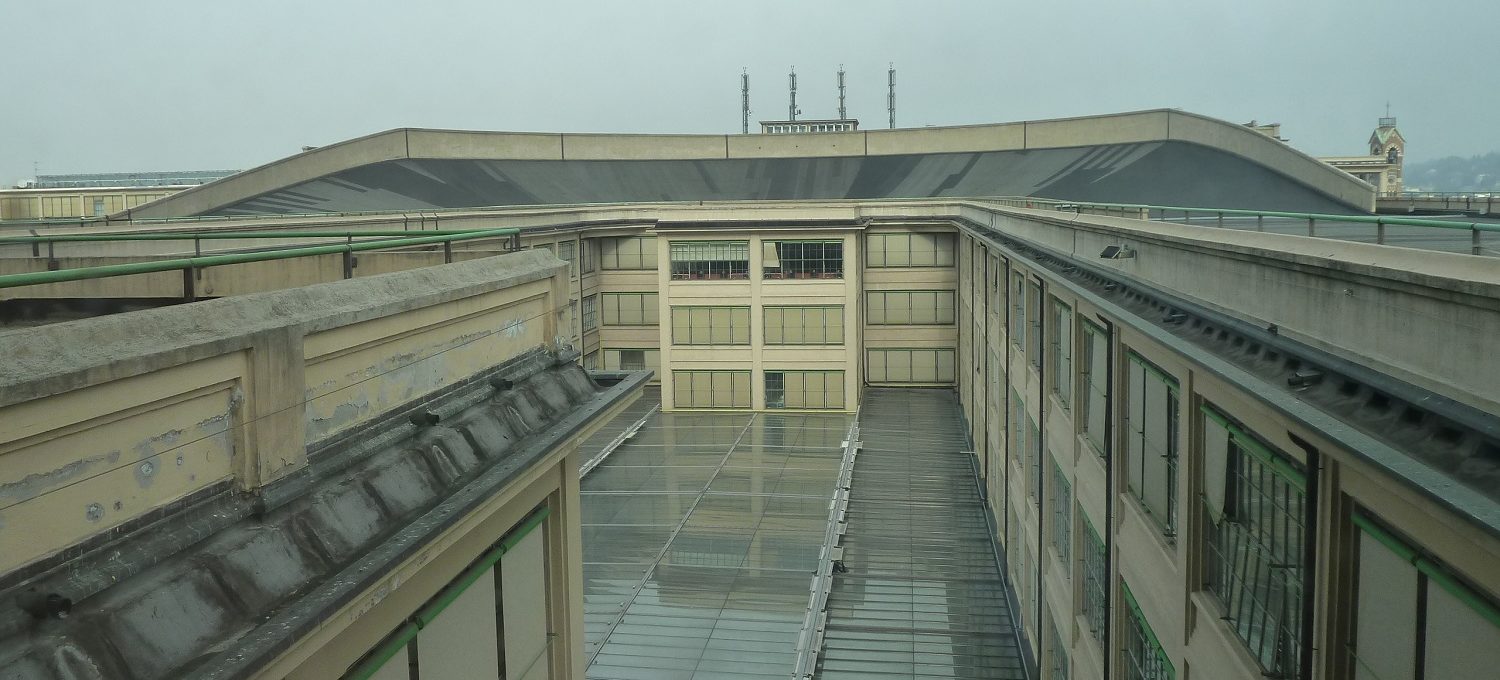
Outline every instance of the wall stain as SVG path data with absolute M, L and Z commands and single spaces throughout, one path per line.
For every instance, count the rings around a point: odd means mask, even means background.
M 18 481 L 0 484 L 0 500 L 14 499 L 19 502 L 40 496 L 83 474 L 95 465 L 104 464 L 112 464 L 118 461 L 122 453 L 119 449 L 110 452 L 72 461 L 54 470 L 30 474 Z

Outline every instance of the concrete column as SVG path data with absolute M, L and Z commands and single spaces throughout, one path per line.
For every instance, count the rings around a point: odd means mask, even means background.
M 256 489 L 306 465 L 305 420 L 306 385 L 302 330 L 294 327 L 285 327 L 258 334 L 253 338 L 248 349 L 247 374 L 243 382 L 243 395 L 236 414 L 243 426 L 237 439 L 235 476 L 238 487 L 243 490 Z

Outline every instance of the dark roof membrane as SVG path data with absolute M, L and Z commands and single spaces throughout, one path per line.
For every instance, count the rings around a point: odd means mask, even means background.
M 1259 164 L 1233 154 L 1192 143 L 1171 141 L 1025 150 L 871 156 L 684 160 L 542 160 L 402 159 L 362 165 L 213 210 L 208 214 L 235 215 L 375 211 L 408 211 L 482 207 L 673 201 L 776 200 L 1024 196 L 1082 201 L 1342 213 L 1351 211 L 1338 201 Z

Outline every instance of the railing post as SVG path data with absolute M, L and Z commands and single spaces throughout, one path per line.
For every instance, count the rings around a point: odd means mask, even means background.
M 1264 231 L 1263 219 L 1264 221 L 1264 216 L 1258 214 L 1256 217 L 1256 229 L 1259 233 Z
M 1307 235 L 1311 237 L 1316 236 L 1315 227 L 1315 217 L 1308 217 L 1308 231 Z
M 343 279 L 351 279 L 353 276 L 354 260 L 354 253 L 351 247 L 343 251 Z
M 1377 244 L 1385 244 L 1386 240 L 1386 226 L 1383 220 L 1377 219 L 1377 236 L 1376 240 Z
M 1471 254 L 1478 255 L 1482 255 L 1483 251 L 1481 239 L 1481 231 L 1478 224 L 1471 225 L 1472 234 L 1471 241 Z
M 443 241 L 444 259 L 444 263 L 448 264 L 453 262 L 453 258 L 452 241 Z
M 46 244 L 47 246 L 47 267 L 49 271 L 57 271 L 61 266 L 55 257 L 54 246 L 54 242 L 49 240 Z
M 1224 227 L 1224 215 L 1222 211 L 1217 212 L 1217 225 L 1220 229 Z
M 195 286 L 195 268 L 190 266 L 182 269 L 183 285 L 183 299 L 189 302 L 197 301 Z

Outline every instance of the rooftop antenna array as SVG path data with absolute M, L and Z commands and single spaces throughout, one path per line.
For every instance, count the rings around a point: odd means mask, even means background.
M 742 68 L 742 132 L 744 134 L 748 134 L 749 130 L 749 119 L 750 115 L 749 98 L 749 81 L 747 69 Z
M 796 104 L 797 80 L 794 65 L 789 73 L 789 106 L 788 121 L 795 121 L 798 113 L 801 112 L 797 108 Z
M 847 119 L 845 104 L 845 73 L 843 65 L 840 63 L 837 75 L 838 99 L 838 119 L 843 120 Z
M 894 129 L 895 91 L 895 70 L 892 62 L 888 68 L 888 124 L 889 128 Z

